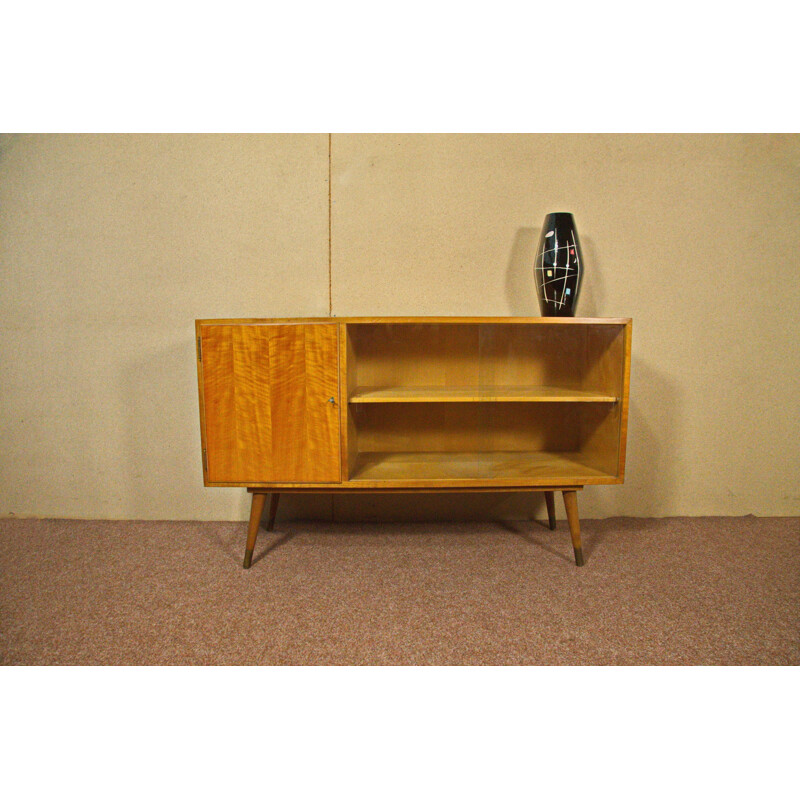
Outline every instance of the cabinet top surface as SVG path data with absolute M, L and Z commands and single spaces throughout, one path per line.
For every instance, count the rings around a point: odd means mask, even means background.
M 395 324 L 412 323 L 495 323 L 512 324 L 516 323 L 531 324 L 556 324 L 579 325 L 585 324 L 596 325 L 600 324 L 623 325 L 631 323 L 631 318 L 547 317 L 506 317 L 496 316 L 479 317 L 457 316 L 440 317 L 428 316 L 404 317 L 318 317 L 296 318 L 251 318 L 229 319 L 198 319 L 194 321 L 199 325 L 228 324 L 269 324 L 280 323 L 293 324 L 316 323 L 342 323 L 355 324 L 388 323 Z

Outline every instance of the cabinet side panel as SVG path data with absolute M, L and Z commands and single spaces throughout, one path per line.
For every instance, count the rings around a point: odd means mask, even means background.
M 619 398 L 618 402 L 609 407 L 586 408 L 582 418 L 582 440 L 581 451 L 601 470 L 621 478 L 620 467 L 620 433 L 623 416 L 623 395 L 625 367 L 625 326 L 586 327 L 584 380 L 582 385 L 585 390 L 602 392 Z
M 624 479 L 626 460 L 628 417 L 629 407 L 630 378 L 632 337 L 632 323 L 630 319 L 625 326 L 625 337 L 624 362 L 622 384 L 621 418 L 620 433 L 618 474 L 621 480 Z
M 622 394 L 624 367 L 625 332 L 624 326 L 577 326 L 574 332 L 582 337 L 582 365 L 580 369 L 582 376 L 581 388 L 587 391 L 611 394 L 621 399 Z
M 199 320 L 195 320 L 195 336 L 196 356 L 197 378 L 199 405 L 200 439 L 201 439 L 201 457 L 204 482 L 204 485 L 208 483 L 208 473 L 206 463 L 206 426 L 205 421 L 206 417 L 204 391 L 204 379 L 202 357 L 202 326 Z

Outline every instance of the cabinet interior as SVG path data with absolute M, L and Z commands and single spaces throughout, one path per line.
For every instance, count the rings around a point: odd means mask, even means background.
M 560 480 L 611 478 L 618 476 L 621 410 L 624 385 L 625 329 L 624 324 L 412 323 L 364 323 L 346 323 L 345 373 L 347 404 L 346 460 L 349 480 L 397 480 L 465 478 L 534 479 L 540 476 Z

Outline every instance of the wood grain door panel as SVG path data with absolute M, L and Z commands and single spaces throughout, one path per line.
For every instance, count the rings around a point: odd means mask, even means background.
M 201 326 L 204 419 L 208 482 L 249 484 L 274 482 L 291 483 L 337 482 L 341 480 L 338 396 L 338 332 L 336 324 L 314 323 L 310 324 L 229 324 Z

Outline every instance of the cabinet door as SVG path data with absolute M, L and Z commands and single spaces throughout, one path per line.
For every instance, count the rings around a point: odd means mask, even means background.
M 201 325 L 201 384 L 208 483 L 228 483 L 248 485 L 256 483 L 308 483 L 341 481 L 338 396 L 338 325 L 323 323 L 285 324 L 241 324 Z

